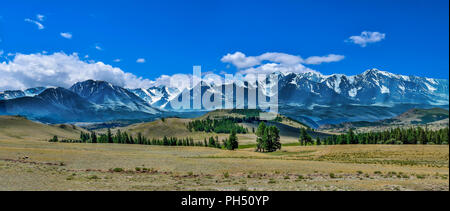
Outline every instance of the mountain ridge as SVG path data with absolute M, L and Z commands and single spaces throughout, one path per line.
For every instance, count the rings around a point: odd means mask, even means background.
M 358 75 L 348 76 L 341 74 L 324 75 L 312 72 L 302 73 L 287 73 L 275 72 L 266 77 L 277 77 L 279 81 L 278 86 L 279 110 L 281 114 L 306 123 L 313 128 L 325 124 L 334 124 L 349 121 L 375 121 L 396 116 L 412 108 L 444 107 L 449 105 L 448 80 L 422 77 L 398 75 L 376 69 L 370 69 Z M 86 80 L 76 83 L 69 88 L 31 88 L 24 91 L 5 91 L 0 93 L 0 114 L 36 116 L 45 120 L 58 119 L 62 121 L 96 121 L 113 120 L 119 118 L 125 119 L 146 118 L 156 117 L 168 112 L 180 112 L 181 117 L 184 113 L 192 112 L 192 110 L 181 110 L 172 108 L 170 101 L 183 98 L 179 88 L 161 85 L 147 88 L 129 89 L 114 85 L 105 81 Z M 243 88 L 244 92 L 244 109 L 248 106 L 248 90 L 256 91 L 256 89 L 264 90 L 264 95 L 272 97 L 273 93 L 268 92 L 265 83 L 259 82 L 253 84 L 236 80 L 228 84 L 212 84 L 202 81 L 200 89 L 202 94 L 216 94 L 222 100 L 227 100 L 225 90 Z M 193 97 L 193 88 L 187 89 L 189 96 Z M 58 91 L 51 94 L 49 90 Z M 237 103 L 234 97 L 232 104 Z

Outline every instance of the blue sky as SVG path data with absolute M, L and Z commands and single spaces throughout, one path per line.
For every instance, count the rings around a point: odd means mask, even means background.
M 220 61 L 224 55 L 241 52 L 248 56 L 258 56 L 268 52 L 276 52 L 300 56 L 304 58 L 333 54 L 345 56 L 341 61 L 318 64 L 310 64 L 306 66 L 324 74 L 341 73 L 351 75 L 360 73 L 369 68 L 376 68 L 400 74 L 449 79 L 449 1 L 445 0 L 388 0 L 384 1 L 354 0 L 302 1 L 288 0 L 266 1 L 205 0 L 179 1 L 170 0 L 160 1 L 37 1 L 3 0 L 0 9 L 0 52 L 4 51 L 0 61 L 7 60 L 6 53 L 32 54 L 44 51 L 49 53 L 62 52 L 70 54 L 76 51 L 81 59 L 101 61 L 143 78 L 154 79 L 163 74 L 170 75 L 177 73 L 192 73 L 192 65 L 202 65 L 204 71 L 226 72 L 233 73 L 237 71 L 235 66 Z M 384 34 L 384 38 L 377 42 L 369 43 L 364 47 L 349 41 L 349 37 L 361 35 L 363 31 L 378 32 Z M 67 33 L 72 35 L 71 39 L 64 38 L 60 33 Z M 33 21 L 39 22 L 44 28 L 40 29 Z M 135 62 L 140 58 L 146 59 L 144 63 Z M 37 17 L 38 13 L 43 15 L 42 21 Z M 120 62 L 113 61 L 120 58 Z

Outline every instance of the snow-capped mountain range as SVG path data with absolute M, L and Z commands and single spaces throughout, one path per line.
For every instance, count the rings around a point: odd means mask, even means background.
M 0 92 L 0 100 L 6 100 L 11 99 L 28 96 L 34 96 L 39 94 L 47 88 L 48 87 L 35 87 L 37 88 L 32 88 L 24 90 L 9 90 L 2 92 Z
M 370 69 L 358 75 L 348 76 L 340 74 L 326 75 L 312 72 L 304 73 L 273 73 L 268 77 L 278 77 L 279 81 L 278 86 L 280 113 L 308 123 L 313 126 L 328 123 L 333 123 L 352 120 L 377 120 L 391 117 L 414 107 L 449 107 L 449 81 L 444 79 L 435 79 L 420 77 L 398 75 L 375 69 Z M 15 115 L 22 115 L 48 122 L 101 121 L 117 119 L 130 119 L 159 116 L 169 112 L 184 112 L 177 110 L 173 110 L 169 102 L 172 100 L 181 98 L 182 93 L 177 87 L 157 86 L 144 89 L 128 89 L 103 81 L 90 80 L 77 83 L 68 89 L 41 87 L 28 89 L 23 91 L 18 90 L 0 92 L 0 114 Z M 266 90 L 264 83 L 250 84 L 239 82 L 230 84 L 212 85 L 202 81 L 200 85 L 202 94 L 206 92 L 216 92 L 222 99 L 226 99 L 225 90 L 229 88 L 244 87 L 246 94 L 250 88 Z M 192 97 L 193 89 L 189 90 Z
M 158 110 L 150 106 L 146 101 L 129 90 L 112 84 L 104 81 L 87 80 L 83 82 L 79 82 L 73 85 L 69 90 L 77 94 L 83 98 L 94 104 L 99 105 L 103 108 L 108 109 L 115 111 L 142 112 L 151 114 L 155 114 L 159 112 Z
M 181 91 L 177 88 L 160 85 L 160 86 L 153 87 L 146 89 L 141 88 L 139 89 L 135 89 L 129 90 L 152 106 L 162 108 L 167 107 L 167 104 L 177 96 L 180 92 Z
M 389 106 L 389 105 L 409 103 L 415 104 L 448 105 L 449 101 L 449 84 L 448 80 L 398 75 L 375 69 L 370 69 L 361 74 L 353 76 L 348 76 L 340 74 L 335 74 L 326 76 L 316 73 L 297 74 L 291 73 L 284 75 L 280 75 L 279 89 L 280 99 L 288 103 L 300 102 L 306 105 L 319 104 L 327 105 L 339 103 L 340 104 L 379 105 Z
M 88 80 L 86 81 L 77 83 L 68 89 L 59 87 L 55 88 L 48 88 L 38 94 L 4 100 L 0 100 L 0 114 L 15 115 L 20 115 L 46 122 L 71 122 L 94 121 L 105 121 L 119 119 L 130 119 L 149 118 L 161 115 L 159 109 L 153 107 L 145 101 L 127 89 L 120 87 L 104 81 L 98 81 Z

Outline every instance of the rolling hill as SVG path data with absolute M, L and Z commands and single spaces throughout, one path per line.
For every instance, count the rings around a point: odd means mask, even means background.
M 449 111 L 445 109 L 439 108 L 434 108 L 430 109 L 412 109 L 402 114 L 387 121 L 381 121 L 383 122 L 397 124 L 427 124 L 441 120 L 448 119 L 449 117 Z
M 256 135 L 252 131 L 257 128 L 260 122 L 257 118 L 259 115 L 259 110 L 236 110 L 238 109 L 230 110 L 221 109 L 209 112 L 199 117 L 191 119 L 187 118 L 165 118 L 150 122 L 132 124 L 128 126 L 112 128 L 111 130 L 114 134 L 119 130 L 124 131 L 136 137 L 139 132 L 144 136 L 151 139 L 154 138 L 160 139 L 165 136 L 182 138 L 191 137 L 199 141 L 212 136 L 218 136 L 221 141 L 229 136 L 229 134 L 223 134 L 200 132 L 190 132 L 185 125 L 191 121 L 209 118 L 214 119 L 219 119 L 232 117 L 237 118 L 250 118 L 255 117 L 257 120 L 247 121 L 238 124 L 248 128 L 249 134 L 238 134 L 238 137 L 241 144 L 254 143 L 256 139 Z M 300 134 L 300 128 L 307 128 L 307 126 L 299 122 L 283 116 L 279 115 L 276 121 L 269 121 L 265 123 L 268 125 L 275 125 L 280 129 L 281 143 L 288 143 L 297 142 Z M 310 131 L 310 135 L 314 137 L 320 136 L 322 138 L 330 135 L 326 133 Z M 106 128 L 94 130 L 99 133 L 106 133 Z
M 369 130 L 376 131 L 394 127 L 426 126 L 431 129 L 436 128 L 448 127 L 449 123 L 449 111 L 445 109 L 439 108 L 432 108 L 430 109 L 411 109 L 395 117 L 383 120 L 372 122 L 365 121 L 349 122 L 331 125 L 321 125 L 320 130 L 328 131 L 341 132 L 346 131 L 351 128 L 355 129 L 364 130 Z
M 203 119 L 210 118 L 212 119 L 219 118 L 217 119 L 229 117 L 234 118 L 248 119 L 252 118 L 259 119 L 259 114 L 260 116 L 261 111 L 257 109 L 221 109 L 213 111 L 212 111 L 205 114 L 200 117 L 194 119 Z M 277 115 L 276 122 L 296 128 L 309 128 L 309 126 L 296 120 L 290 118 L 282 115 Z
M 151 139 L 155 138 L 158 139 L 162 139 L 164 136 L 169 137 L 185 138 L 189 137 L 194 139 L 197 141 L 201 141 L 205 138 L 209 139 L 208 138 L 212 136 L 218 136 L 220 141 L 230 136 L 227 134 L 221 134 L 201 132 L 191 132 L 187 129 L 186 124 L 191 121 L 191 119 L 171 118 L 166 118 L 150 122 L 138 123 L 123 127 L 117 127 L 111 129 L 112 133 L 115 133 L 119 130 L 124 131 L 130 134 L 135 138 L 139 132 L 145 137 Z M 245 142 L 253 142 L 256 138 L 255 134 L 238 134 L 239 139 Z M 94 130 L 99 133 L 106 133 L 107 129 L 103 128 L 104 129 Z
M 24 117 L 18 116 L 0 116 L 0 140 L 33 140 L 42 141 L 47 140 L 51 138 L 56 135 L 61 139 L 79 139 L 80 131 L 89 132 L 84 129 L 71 125 L 66 124 L 50 125 L 40 123 L 28 120 Z

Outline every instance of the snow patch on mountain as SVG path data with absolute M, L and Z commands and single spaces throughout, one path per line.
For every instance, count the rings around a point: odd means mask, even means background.
M 352 88 L 348 93 L 350 97 L 355 97 L 357 94 L 358 90 L 356 88 Z
M 432 84 L 435 84 L 436 86 L 437 83 L 434 79 L 430 78 L 425 78 L 426 80 Z
M 2 92 L 0 92 L 0 100 L 6 100 L 18 98 L 23 97 L 32 97 L 37 95 L 43 92 L 46 88 L 51 88 L 49 87 L 35 87 L 37 88 L 32 88 L 24 90 L 9 90 Z
M 430 92 L 433 92 L 437 90 L 437 89 L 430 85 L 431 84 L 425 83 L 424 83 L 427 88 Z
M 390 89 L 383 85 L 379 88 L 381 89 L 381 93 L 384 94 L 389 94 L 390 93 Z

